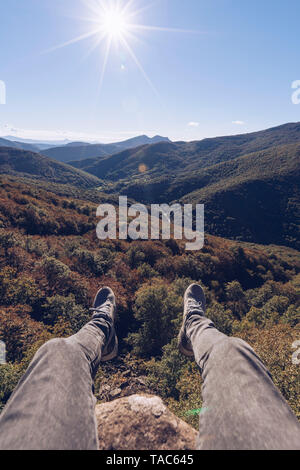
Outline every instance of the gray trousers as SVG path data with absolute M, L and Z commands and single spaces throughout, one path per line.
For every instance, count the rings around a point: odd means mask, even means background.
M 94 320 L 84 327 L 80 332 L 68 339 L 51 340 L 40 348 L 0 416 L 0 449 L 35 450 L 97 450 L 98 444 L 95 416 L 95 399 L 93 393 L 93 377 L 100 363 L 102 349 L 107 331 L 107 324 L 102 320 Z M 229 338 L 216 330 L 210 320 L 194 315 L 187 320 L 187 332 L 192 342 L 196 360 L 204 378 L 203 395 L 205 412 L 200 416 L 200 428 L 198 448 L 202 450 L 231 449 L 300 449 L 300 430 L 298 421 L 274 384 L 267 370 L 251 348 L 241 340 Z

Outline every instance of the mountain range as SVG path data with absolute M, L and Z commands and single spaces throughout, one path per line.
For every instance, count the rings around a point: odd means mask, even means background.
M 277 244 L 300 248 L 299 235 L 300 198 L 299 190 L 300 174 L 300 123 L 291 123 L 250 134 L 222 137 L 192 142 L 172 142 L 159 136 L 153 139 L 143 136 L 116 144 L 100 145 L 86 144 L 82 146 L 80 142 L 69 143 L 65 146 L 46 150 L 47 156 L 17 149 L 18 143 L 14 142 L 14 148 L 0 148 L 0 173 L 24 176 L 47 182 L 71 185 L 81 188 L 96 188 L 107 194 L 116 196 L 122 194 L 144 204 L 177 202 L 186 203 L 204 203 L 206 215 L 206 231 L 214 235 L 251 242 L 266 244 Z M 48 157 L 55 153 L 57 158 L 74 158 L 69 164 L 64 164 Z M 119 152 L 109 155 L 105 152 L 115 152 L 116 146 L 128 148 Z M 84 154 L 92 157 L 76 161 Z M 143 144 L 145 139 L 152 143 Z
M 77 142 L 71 143 L 61 147 L 56 147 L 48 149 L 42 152 L 44 155 L 62 162 L 76 161 L 94 157 L 103 158 L 127 149 L 132 149 L 140 145 L 148 145 L 163 141 L 170 142 L 168 138 L 159 136 L 151 138 L 145 135 L 143 135 L 120 142 L 108 144 L 89 144 Z
M 62 141 L 52 141 L 46 142 L 30 139 L 23 139 L 12 136 L 8 136 L 0 138 L 0 146 L 12 147 L 35 152 L 43 152 L 43 154 L 59 161 L 66 162 L 83 158 L 107 156 L 129 148 L 133 148 L 139 145 L 142 145 L 154 143 L 162 141 L 169 141 L 169 138 L 158 136 L 151 138 L 145 135 L 141 135 L 124 141 L 114 143 L 104 144 L 99 143 L 93 144 L 87 142 L 75 141 L 73 142 L 66 139 Z
M 195 171 L 188 170 L 182 171 L 172 177 L 168 176 L 153 177 L 147 176 L 118 181 L 108 185 L 107 191 L 122 194 L 146 204 L 167 202 L 172 203 L 178 202 L 182 203 L 205 204 L 206 231 L 218 236 L 265 244 L 273 243 L 300 248 L 299 226 L 300 214 L 300 142 L 293 144 L 279 146 L 260 151 Z
M 147 176 L 152 177 L 163 177 L 171 178 L 186 171 L 192 172 L 243 156 L 253 152 L 260 151 L 273 147 L 300 141 L 300 123 L 291 123 L 270 129 L 248 134 L 213 138 L 192 142 L 161 142 L 150 145 L 145 145 L 124 151 L 105 158 L 91 158 L 77 162 L 70 161 L 69 163 L 100 178 L 115 181 L 125 178 L 139 177 L 141 166 L 143 170 L 143 179 Z

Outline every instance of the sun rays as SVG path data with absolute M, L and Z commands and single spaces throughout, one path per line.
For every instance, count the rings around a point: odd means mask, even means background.
M 158 94 L 155 87 L 136 54 L 131 43 L 139 39 L 139 33 L 152 31 L 154 32 L 201 34 L 200 31 L 148 25 L 140 24 L 136 21 L 136 17 L 151 6 L 151 4 L 143 8 L 135 8 L 136 0 L 84 0 L 84 4 L 87 11 L 87 16 L 79 18 L 90 23 L 90 30 L 83 34 L 70 40 L 44 51 L 48 53 L 88 39 L 93 38 L 94 42 L 89 52 L 90 52 L 104 43 L 104 50 L 99 83 L 99 92 L 101 89 L 105 76 L 107 66 L 113 43 L 124 48 L 134 62 L 144 78 L 155 93 Z

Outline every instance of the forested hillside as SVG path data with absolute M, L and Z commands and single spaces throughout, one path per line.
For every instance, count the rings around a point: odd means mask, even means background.
M 210 167 L 219 163 L 229 161 L 241 156 L 279 146 L 300 142 L 300 123 L 291 123 L 270 129 L 253 133 L 233 136 L 219 137 L 192 142 L 161 142 L 150 145 L 144 145 L 118 153 L 110 157 L 77 162 L 72 162 L 75 166 L 103 179 L 114 181 L 124 178 L 139 176 L 142 164 L 144 176 L 157 177 L 165 176 L 171 178 L 187 171 L 191 173 L 200 169 Z M 95 157 L 98 155 L 89 155 Z
M 201 203 L 205 204 L 206 220 L 206 231 L 211 234 L 232 239 L 267 244 L 279 244 L 299 249 L 299 229 L 300 201 L 299 192 L 300 170 L 300 123 L 281 126 L 256 133 L 208 139 L 198 142 L 180 143 L 164 142 L 130 149 L 106 158 L 93 158 L 76 162 L 70 164 L 102 179 L 101 189 L 108 194 L 122 194 L 146 204 L 180 202 L 197 204 Z
M 95 177 L 65 164 L 52 160 L 37 153 L 22 150 L 9 147 L 0 147 L 0 173 L 22 177 L 22 176 L 59 184 L 68 184 L 84 188 L 95 187 L 100 184 L 100 181 Z
M 192 172 L 186 171 L 172 178 L 165 177 L 149 178 L 142 176 L 130 180 L 120 181 L 116 184 L 107 186 L 107 192 L 118 192 L 145 203 L 181 202 L 182 203 L 205 204 L 206 232 L 216 235 L 241 240 L 268 244 L 272 243 L 285 245 L 299 249 L 300 187 L 300 144 L 291 144 L 273 148 L 248 155 L 204 169 Z
M 297 382 L 298 366 L 292 364 L 293 342 L 299 338 L 299 308 L 300 270 L 299 252 L 288 248 L 240 243 L 207 235 L 204 249 L 199 252 L 185 252 L 183 242 L 169 241 L 112 241 L 100 242 L 96 237 L 95 229 L 97 222 L 95 211 L 98 204 L 107 200 L 99 193 L 94 201 L 89 192 L 57 185 L 21 181 L 1 175 L 0 184 L 0 337 L 7 344 L 8 364 L 0 366 L 0 401 L 3 406 L 35 351 L 43 342 L 54 336 L 67 336 L 77 331 L 89 317 L 88 309 L 99 286 L 108 285 L 114 289 L 118 300 L 118 334 L 121 341 L 121 358 L 101 368 L 96 380 L 96 395 L 103 400 L 103 384 L 124 388 L 128 381 L 120 371 L 129 370 L 138 377 L 143 376 L 149 388 L 162 396 L 173 410 L 180 416 L 196 425 L 197 419 L 189 411 L 201 407 L 199 374 L 194 364 L 184 359 L 177 351 L 176 340 L 182 313 L 182 298 L 185 288 L 193 281 L 201 282 L 205 288 L 208 301 L 208 314 L 222 331 L 242 337 L 252 344 L 271 370 L 275 381 L 296 413 L 300 414 L 297 398 Z
M 150 145 L 144 145 L 112 155 L 72 162 L 72 166 L 60 163 L 35 153 L 9 148 L 0 148 L 0 172 L 21 177 L 30 177 L 50 183 L 71 185 L 74 187 L 99 189 L 109 197 L 121 194 L 144 204 L 180 202 L 184 203 L 205 204 L 206 225 L 205 230 L 210 234 L 236 240 L 268 244 L 277 244 L 299 249 L 299 231 L 300 199 L 299 192 L 300 170 L 300 123 L 281 126 L 256 133 L 218 138 L 188 143 L 173 143 L 166 140 Z M 57 149 L 80 157 L 81 146 L 74 144 Z M 146 135 L 113 145 L 120 146 L 130 146 L 141 143 Z M 83 147 L 93 154 L 93 144 Z M 165 139 L 157 135 L 153 140 Z

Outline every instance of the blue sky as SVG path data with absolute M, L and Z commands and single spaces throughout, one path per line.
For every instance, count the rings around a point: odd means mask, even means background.
M 145 133 L 150 135 L 159 134 L 167 136 L 174 140 L 194 140 L 213 136 L 249 132 L 293 121 L 300 121 L 300 105 L 292 104 L 292 81 L 300 80 L 299 43 L 300 0 L 137 0 L 132 2 L 130 12 L 140 11 L 130 21 L 136 24 L 198 31 L 194 33 L 169 32 L 147 29 L 134 31 L 136 38 L 126 38 L 129 44 L 151 82 L 151 86 L 125 47 L 115 40 L 111 48 L 101 90 L 99 86 L 103 65 L 106 39 L 89 54 L 91 48 L 100 36 L 93 36 L 64 48 L 48 51 L 53 47 L 94 30 L 96 23 L 86 20 L 96 16 L 89 6 L 99 0 L 2 0 L 1 5 L 0 32 L 0 79 L 6 83 L 7 93 L 6 105 L 0 105 L 0 135 L 14 134 L 20 137 L 47 139 L 96 140 L 105 142 L 119 140 Z

